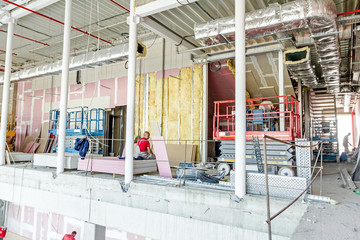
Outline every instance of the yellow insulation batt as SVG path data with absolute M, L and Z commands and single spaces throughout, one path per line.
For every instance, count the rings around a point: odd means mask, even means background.
M 149 84 L 148 91 L 149 89 L 148 98 L 148 124 L 144 130 L 145 130 L 149 131 L 152 136 L 153 133 L 150 124 L 151 122 L 155 120 L 155 111 L 156 107 L 155 102 L 157 96 L 155 95 L 156 79 L 156 75 L 155 73 L 151 73 L 150 75 L 149 73 Z
M 191 140 L 191 121 L 192 113 L 191 115 L 192 97 L 192 69 L 191 67 L 189 68 L 185 68 L 181 69 L 181 81 L 180 102 L 180 139 L 183 140 L 179 142 L 184 145 L 186 140 Z M 189 144 L 192 143 L 188 141 L 187 143 Z
M 186 139 L 188 144 L 193 144 L 197 145 L 196 161 L 200 160 L 200 147 L 201 118 L 202 110 L 201 106 L 202 102 L 202 66 L 194 66 L 180 69 L 180 76 L 171 76 L 167 79 L 164 79 L 162 84 L 162 79 L 156 79 L 156 73 L 149 73 L 148 100 L 148 114 L 147 119 L 149 125 L 144 127 L 143 123 L 146 119 L 143 118 L 144 108 L 144 93 L 146 96 L 146 91 L 144 92 L 146 78 L 146 74 L 137 77 L 135 97 L 135 135 L 142 134 L 146 129 L 152 134 L 150 123 L 154 121 L 158 123 L 162 130 L 162 134 L 169 144 L 185 144 Z M 160 113 L 162 113 L 162 125 L 160 126 L 161 122 Z

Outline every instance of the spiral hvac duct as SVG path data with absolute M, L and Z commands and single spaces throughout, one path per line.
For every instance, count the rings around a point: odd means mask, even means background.
M 309 29 L 312 35 L 323 72 L 323 76 L 326 86 L 331 86 L 338 85 L 340 80 L 340 66 L 339 46 L 336 21 L 337 15 L 336 6 L 332 0 L 302 0 L 287 3 L 282 5 L 273 5 L 266 8 L 250 12 L 246 14 L 246 38 L 250 39 L 301 29 Z M 200 24 L 196 24 L 194 30 L 197 41 L 204 45 L 211 45 L 226 42 L 230 42 L 235 40 L 235 21 L 233 17 L 214 20 L 210 22 Z M 315 72 L 309 69 L 308 72 L 315 75 L 310 82 L 314 85 L 317 84 Z M 310 68 L 312 64 L 307 64 Z
M 91 52 L 73 57 L 70 58 L 70 63 L 69 67 L 71 71 L 76 70 L 82 69 L 87 67 L 105 64 L 115 61 L 126 59 L 128 56 L 128 44 L 124 44 L 118 46 L 105 49 L 94 52 Z M 62 61 L 60 60 L 53 63 L 41 66 L 19 71 L 15 72 L 11 74 L 11 81 L 22 80 L 52 74 L 59 74 L 61 71 Z M 0 82 L 3 82 L 3 78 L 4 77 L 0 76 Z

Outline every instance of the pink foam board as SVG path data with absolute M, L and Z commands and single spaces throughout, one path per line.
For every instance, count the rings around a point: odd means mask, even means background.
M 59 102 L 61 97 L 61 87 L 56 87 L 55 90 L 55 102 Z
M 24 223 L 31 225 L 34 225 L 34 208 L 26 206 L 24 206 L 24 220 L 23 218 Z
M 31 135 L 35 135 L 37 134 L 36 130 L 38 129 L 40 123 L 42 123 L 42 106 L 43 100 L 41 99 L 34 99 L 34 111 L 32 121 L 32 128 Z
M 82 160 L 80 157 L 78 160 L 78 170 L 89 171 L 99 172 L 106 173 L 118 174 L 125 175 L 125 159 L 119 159 L 116 157 L 100 157 L 98 158 L 94 158 L 92 159 L 86 158 Z M 134 160 L 134 174 L 139 174 L 149 172 L 148 169 L 156 169 L 156 165 L 154 160 Z
M 43 119 L 44 121 L 48 121 L 49 119 L 49 112 L 45 112 L 43 115 L 44 118 Z
M 82 85 L 80 84 L 72 84 L 71 86 L 70 84 L 69 93 L 69 99 L 72 100 L 77 100 L 82 98 Z
M 110 96 L 110 105 L 113 109 L 114 105 L 114 101 L 115 89 L 115 79 L 113 78 L 109 79 L 100 80 L 100 96 Z
M 18 86 L 17 91 L 18 91 L 18 95 L 21 95 L 23 92 L 23 82 L 18 82 Z
M 62 215 L 57 214 L 53 213 L 51 215 L 51 221 L 54 226 L 57 226 L 57 229 L 51 228 L 52 233 L 53 232 L 57 232 L 56 231 L 62 232 L 64 227 L 64 216 Z
M 118 83 L 117 84 L 117 96 L 115 96 L 117 99 L 116 106 L 126 106 L 127 104 L 127 77 L 117 78 Z
M 21 123 L 21 116 L 22 118 L 20 107 L 21 109 L 21 101 L 19 100 L 17 100 L 16 117 L 17 115 L 16 122 L 16 130 L 15 147 L 15 151 L 19 151 L 20 147 L 20 144 L 23 138 L 22 134 L 25 134 L 20 130 L 22 130 Z
M 55 102 L 55 96 L 56 98 L 55 92 L 55 88 L 47 88 L 49 89 L 45 89 L 45 102 L 48 103 L 52 101 L 53 102 Z
M 47 239 L 48 227 L 48 216 L 46 213 L 42 213 L 38 212 L 37 215 L 37 219 L 36 234 L 36 238 L 34 239 L 41 240 L 45 240 Z
M 14 204 L 11 204 L 11 208 L 10 211 L 11 217 L 19 221 L 21 221 L 22 217 L 22 207 L 18 205 Z
M 88 98 L 97 97 L 97 84 L 99 83 L 95 82 L 89 82 L 91 83 L 86 83 L 84 91 L 84 98 Z M 95 90 L 95 95 L 94 93 Z
M 163 177 L 172 178 L 172 176 L 169 162 L 166 148 L 164 140 L 165 139 L 161 136 L 154 136 L 150 139 L 152 139 L 152 142 L 155 153 L 157 163 L 159 174 L 159 175 Z
M 101 158 L 97 158 L 89 159 L 87 158 L 83 160 L 79 159 L 78 164 L 78 170 L 91 171 L 109 173 L 120 174 L 124 174 L 125 162 L 124 160 L 119 159 L 116 157 L 105 157 Z
M 37 97 L 42 97 L 44 93 L 44 91 L 42 90 L 35 90 L 34 92 L 34 96 Z
M 24 84 L 24 91 L 26 91 L 32 89 L 32 81 L 25 81 Z
M 23 103 L 23 107 L 21 115 L 22 119 L 23 122 L 32 120 L 31 119 L 31 115 L 32 101 L 32 93 L 26 93 L 24 94 Z
M 25 153 L 34 153 L 40 145 L 40 143 L 33 142 L 29 142 L 27 146 L 25 147 L 24 152 Z

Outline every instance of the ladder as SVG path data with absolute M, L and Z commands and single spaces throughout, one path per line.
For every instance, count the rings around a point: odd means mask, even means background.
M 262 161 L 261 151 L 259 143 L 259 139 L 258 136 L 252 136 L 252 137 L 254 148 L 255 155 L 258 169 L 259 174 L 260 173 L 264 173 L 264 165 Z

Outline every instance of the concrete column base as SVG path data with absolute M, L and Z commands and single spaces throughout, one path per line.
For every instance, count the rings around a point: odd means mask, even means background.
M 83 239 L 90 240 L 105 240 L 105 237 L 106 227 L 91 223 L 87 222 L 85 222 L 84 226 Z

